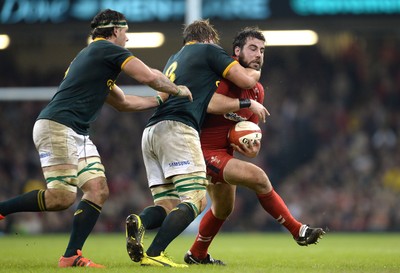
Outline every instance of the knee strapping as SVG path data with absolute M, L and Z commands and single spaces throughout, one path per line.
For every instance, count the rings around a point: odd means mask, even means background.
M 105 174 L 105 169 L 102 163 L 101 162 L 100 158 L 96 157 L 90 157 L 80 161 L 78 164 L 78 177 L 79 181 L 78 186 L 80 187 L 88 181 L 95 178 L 102 177 L 106 177 Z
M 173 200 L 171 201 L 177 200 L 179 203 L 179 195 L 173 184 L 167 184 L 165 185 L 160 185 L 155 187 L 151 187 L 150 189 L 155 203 L 157 202 L 161 202 L 164 200 Z
M 69 191 L 73 192 L 77 192 L 76 185 L 77 187 L 77 170 L 73 169 L 60 169 L 58 170 L 44 171 L 44 176 L 46 180 L 47 186 L 50 189 L 60 189 Z
M 173 182 L 178 193 L 182 203 L 186 203 L 190 205 L 193 209 L 196 217 L 201 213 L 205 206 L 206 200 L 206 187 L 208 183 L 206 176 L 204 172 L 198 172 L 192 174 L 178 175 L 173 178 Z

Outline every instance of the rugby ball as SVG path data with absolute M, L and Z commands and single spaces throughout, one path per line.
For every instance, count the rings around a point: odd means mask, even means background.
M 238 145 L 243 144 L 249 144 L 250 142 L 254 143 L 255 139 L 256 140 L 260 141 L 262 137 L 262 132 L 259 126 L 255 123 L 248 121 L 241 121 L 232 126 L 232 127 L 229 131 L 228 135 L 228 139 L 230 143 Z

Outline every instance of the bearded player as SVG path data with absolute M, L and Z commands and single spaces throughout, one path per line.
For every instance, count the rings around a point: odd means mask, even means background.
M 262 144 L 258 141 L 252 142 L 238 146 L 228 143 L 227 136 L 229 129 L 237 122 L 246 120 L 258 123 L 258 117 L 245 107 L 241 110 L 223 115 L 208 114 L 203 125 L 201 135 L 201 143 L 207 166 L 207 173 L 211 181 L 207 189 L 212 201 L 212 206 L 205 214 L 201 221 L 195 242 L 183 258 L 187 264 L 207 264 L 226 265 L 220 260 L 213 259 L 208 252 L 208 248 L 223 224 L 234 208 L 235 194 L 237 185 L 246 187 L 254 191 L 259 202 L 264 209 L 291 233 L 295 241 L 301 246 L 306 246 L 310 244 L 316 244 L 325 232 L 320 228 L 312 228 L 296 220 L 291 214 L 281 197 L 275 192 L 267 175 L 262 169 L 251 163 L 238 159 L 233 156 L 234 151 L 250 158 L 256 157 Z M 236 35 L 233 42 L 233 53 L 242 66 L 260 70 L 263 64 L 265 45 L 265 37 L 257 28 L 245 28 Z M 237 87 L 232 83 L 226 80 L 221 80 L 216 93 L 243 100 L 255 100 L 262 104 L 264 99 L 264 87 L 259 83 L 253 88 L 244 90 Z M 211 100 L 207 111 L 214 114 L 217 107 Z

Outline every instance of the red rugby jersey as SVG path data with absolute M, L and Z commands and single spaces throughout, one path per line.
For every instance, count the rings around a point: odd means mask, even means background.
M 236 112 L 232 112 L 222 115 L 207 114 L 202 127 L 200 136 L 201 140 L 202 149 L 207 150 L 224 149 L 231 148 L 228 141 L 227 136 L 230 128 L 237 122 L 247 120 L 258 124 L 258 116 L 254 115 L 248 108 L 243 108 Z M 251 89 L 241 89 L 226 79 L 222 79 L 216 91 L 218 93 L 234 98 L 247 98 L 255 100 L 261 103 L 264 101 L 264 87 L 258 82 L 255 87 Z

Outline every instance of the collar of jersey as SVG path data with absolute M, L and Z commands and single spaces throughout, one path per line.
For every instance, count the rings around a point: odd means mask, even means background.
M 105 40 L 107 39 L 103 38 L 99 37 L 101 38 L 95 38 L 93 41 L 93 42 L 101 40 Z
M 198 43 L 197 41 L 191 41 L 189 42 L 188 42 L 184 45 L 190 45 Z

